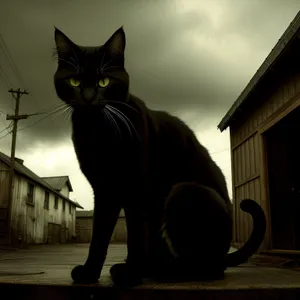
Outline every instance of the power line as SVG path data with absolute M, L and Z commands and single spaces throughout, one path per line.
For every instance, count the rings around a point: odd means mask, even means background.
M 46 118 L 52 114 L 54 112 L 51 112 L 49 113 L 45 116 L 36 121 L 29 125 L 19 129 L 16 131 L 21 131 L 28 128 L 33 126 Z M 40 110 L 42 111 L 30 114 L 26 114 L 27 117 L 39 115 L 47 113 L 47 112 L 44 111 L 46 110 Z M 0 132 L 1 133 L 6 130 L 10 128 L 12 124 L 12 121 L 10 125 L 9 125 L 1 131 Z M 0 110 L 0 113 L 6 114 L 5 112 Z M 0 136 L 0 140 L 6 136 L 8 135 L 6 134 L 5 136 L 1 137 Z M 11 133 L 10 131 L 9 133 Z
M 47 115 L 43 117 L 29 125 L 19 129 L 18 131 L 20 131 L 28 128 L 33 126 L 43 120 L 51 115 L 55 114 L 56 113 L 60 110 L 62 109 L 62 105 L 61 107 L 54 105 L 54 110 L 51 111 L 47 113 L 48 108 L 46 109 L 40 110 L 39 112 L 28 115 L 31 116 L 43 114 L 45 114 Z
M 12 87 L 13 86 L 10 80 L 6 74 L 5 73 L 2 67 L 1 66 L 0 64 L 0 77 L 2 77 L 4 83 L 8 89 Z
M 2 116 L 1 115 L 1 120 L 4 125 L 4 129 L 1 130 L 0 133 L 5 132 L 3 131 L 8 130 L 9 126 L 6 126 L 5 122 Z
M 29 125 L 19 129 L 18 131 L 20 131 L 26 129 L 35 125 L 49 116 L 50 115 L 47 115 L 43 117 Z M 42 114 L 41 112 L 40 114 Z
M 1 110 L 0 109 L 0 113 L 5 114 L 6 116 L 7 113 Z
M 26 86 L 25 82 L 16 65 L 11 55 L 9 50 L 3 37 L 0 32 L 0 48 L 6 57 L 9 64 L 13 72 L 17 79 L 23 86 L 24 89 Z
M 27 86 L 24 79 L 21 74 L 13 59 L 8 47 L 1 33 L 0 34 L 0 49 L 6 58 L 6 59 L 10 66 L 16 78 L 24 89 Z M 38 103 L 32 94 L 33 93 L 29 93 L 30 96 L 34 101 L 37 107 L 39 107 Z M 10 85 L 11 86 L 9 86 L 6 81 L 5 83 L 8 89 L 12 87 L 13 87 L 9 79 L 6 78 L 6 79 Z M 2 68 L 3 73 L 5 74 L 3 70 Z M 5 81 L 5 76 L 4 79 Z M 0 67 L 1 69 L 1 65 Z
M 1 140 L 7 136 L 8 135 L 12 133 L 12 130 L 10 131 L 4 135 L 5 136 L 0 137 L 0 141 Z
M 2 122 L 4 125 L 4 129 L 1 130 L 0 133 L 4 132 L 4 131 L 9 129 L 11 127 L 12 123 L 12 122 L 7 126 L 5 122 L 5 120 L 4 120 L 2 115 L 0 115 L 1 117 Z

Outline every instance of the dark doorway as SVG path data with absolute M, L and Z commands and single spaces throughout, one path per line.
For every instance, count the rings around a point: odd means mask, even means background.
M 300 250 L 300 108 L 297 108 L 285 117 L 265 133 L 268 168 L 269 195 L 270 203 L 271 222 L 272 232 L 272 249 Z

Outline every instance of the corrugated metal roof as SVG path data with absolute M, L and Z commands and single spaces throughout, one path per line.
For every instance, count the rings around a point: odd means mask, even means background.
M 54 176 L 50 177 L 40 177 L 55 189 L 55 190 L 59 191 L 63 190 L 62 189 L 65 185 L 66 183 L 68 186 L 70 191 L 73 191 L 70 181 L 69 177 L 67 176 Z
M 223 118 L 218 126 L 221 131 L 225 130 L 229 125 L 238 112 L 241 106 L 249 97 L 248 97 L 251 92 L 274 65 L 279 57 L 282 55 L 288 44 L 292 44 L 290 43 L 299 36 L 300 32 L 300 10 L 291 23 L 281 37 L 275 46 L 265 60 L 248 84 L 237 99 Z
M 35 182 L 46 188 L 54 193 L 58 195 L 62 198 L 73 204 L 77 207 L 83 209 L 83 207 L 79 204 L 66 197 L 58 192 L 50 185 L 40 177 L 33 172 L 29 169 L 23 164 L 22 164 L 17 160 L 15 160 L 15 171 L 20 174 L 24 176 L 29 178 Z M 10 166 L 11 161 L 10 157 L 5 154 L 1 152 L 0 153 L 0 160 L 1 160 L 9 166 Z
M 88 210 L 78 211 L 76 209 L 76 217 L 82 218 L 87 217 L 93 217 L 93 210 L 86 211 Z

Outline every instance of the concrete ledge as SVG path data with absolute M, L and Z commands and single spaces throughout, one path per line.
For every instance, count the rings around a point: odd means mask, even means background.
M 50 246 L 36 246 L 31 249 L 1 253 L 0 260 L 0 280 L 1 300 L 12 299 L 40 299 L 44 300 L 69 299 L 119 299 L 134 300 L 142 299 L 161 300 L 184 299 L 188 300 L 201 299 L 280 299 L 300 299 L 300 268 L 290 268 L 274 267 L 274 265 L 282 266 L 282 262 L 277 261 L 267 262 L 257 258 L 253 260 L 256 264 L 245 264 L 234 268 L 230 268 L 226 271 L 224 279 L 215 281 L 199 282 L 191 282 L 176 284 L 172 283 L 164 284 L 147 281 L 143 285 L 130 289 L 118 289 L 114 287 L 108 274 L 110 266 L 115 263 L 122 261 L 126 254 L 126 245 L 110 245 L 109 254 L 99 283 L 87 285 L 74 285 L 70 277 L 70 272 L 74 265 L 83 262 L 88 251 L 88 245 L 52 245 Z

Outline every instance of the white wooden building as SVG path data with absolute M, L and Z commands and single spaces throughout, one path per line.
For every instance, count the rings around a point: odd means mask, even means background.
M 76 235 L 75 222 L 76 224 L 76 207 L 83 208 L 76 202 L 72 201 L 69 197 L 69 193 L 73 190 L 68 176 L 52 177 L 42 178 L 37 175 L 26 167 L 21 159 L 16 159 L 15 164 L 15 171 L 13 197 L 12 203 L 10 205 L 8 196 L 9 186 L 9 179 L 10 157 L 0 151 L 0 244 L 8 244 L 10 234 L 12 244 L 31 244 L 54 243 L 64 243 L 72 241 Z M 11 209 L 11 230 L 9 230 L 9 209 Z

